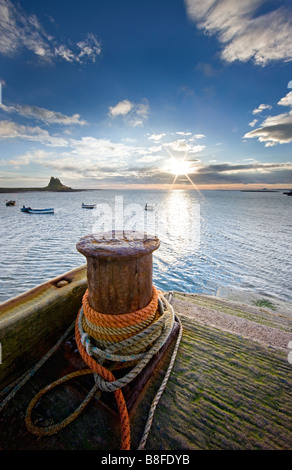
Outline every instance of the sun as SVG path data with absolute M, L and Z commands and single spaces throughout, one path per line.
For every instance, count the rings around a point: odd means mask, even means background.
M 172 189 L 178 178 L 178 177 L 183 176 L 189 181 L 194 189 L 197 189 L 196 186 L 190 177 L 188 173 L 193 172 L 195 171 L 191 168 L 191 162 L 185 159 L 186 155 L 184 159 L 178 159 L 172 156 L 171 157 L 168 161 L 165 169 L 174 175 L 174 179 L 172 183 Z
M 186 175 L 189 173 L 190 169 L 190 162 L 188 161 L 183 160 L 179 160 L 173 157 L 170 161 L 169 164 L 169 170 L 173 175 L 178 176 L 182 175 Z

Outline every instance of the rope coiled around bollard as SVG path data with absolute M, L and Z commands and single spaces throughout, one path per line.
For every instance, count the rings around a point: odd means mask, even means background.
M 176 317 L 173 309 L 164 297 L 157 290 L 153 285 L 153 296 L 148 306 L 136 312 L 118 315 L 108 315 L 96 312 L 88 305 L 88 292 L 85 293 L 75 324 L 75 338 L 80 355 L 89 368 L 68 375 L 58 380 L 41 390 L 30 403 L 25 418 L 27 429 L 32 433 L 39 436 L 50 435 L 57 432 L 75 419 L 87 405 L 98 389 L 108 392 L 114 392 L 121 422 L 121 450 L 129 450 L 131 445 L 130 422 L 125 400 L 121 389 L 135 378 L 166 342 L 173 328 Z M 95 384 L 81 405 L 67 418 L 60 423 L 44 428 L 39 428 L 33 424 L 31 416 L 33 408 L 39 399 L 48 391 L 60 384 L 79 375 L 89 374 L 94 373 Z M 152 404 L 148 420 L 139 449 L 144 447 L 153 417 L 154 410 L 164 389 L 173 364 L 181 336 L 180 332 L 172 359 L 164 380 Z M 104 363 L 113 364 L 117 369 L 120 365 L 133 368 L 118 380 Z

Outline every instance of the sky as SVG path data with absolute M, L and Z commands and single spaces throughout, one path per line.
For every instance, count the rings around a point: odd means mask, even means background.
M 0 187 L 42 187 L 47 185 L 51 176 L 59 178 L 62 183 L 74 188 L 242 189 L 255 188 L 292 188 L 292 6 L 290 0 L 92 0 L 74 1 L 0 0 Z

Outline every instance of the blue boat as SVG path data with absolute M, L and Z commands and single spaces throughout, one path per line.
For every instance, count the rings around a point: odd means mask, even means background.
M 32 214 L 54 214 L 54 208 L 42 209 L 32 209 L 31 207 L 27 207 L 23 206 L 20 210 L 23 212 L 29 213 Z

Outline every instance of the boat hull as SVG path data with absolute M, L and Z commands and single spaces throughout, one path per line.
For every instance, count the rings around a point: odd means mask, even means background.
M 49 209 L 51 210 L 28 210 L 27 212 L 31 214 L 54 214 L 54 209 Z
M 21 211 L 26 213 L 35 214 L 52 214 L 54 213 L 54 209 L 53 208 L 45 209 L 35 209 L 27 208 L 23 207 L 22 209 L 21 207 Z
M 9 300 L 0 305 L 0 341 L 2 352 L 2 358 L 0 382 L 0 390 L 16 379 L 44 356 L 59 339 L 76 317 L 81 304 L 83 295 L 87 287 L 87 267 L 84 265 L 38 286 L 23 294 Z
M 82 208 L 89 209 L 94 209 L 96 206 L 96 204 L 91 205 L 87 204 L 82 204 Z

